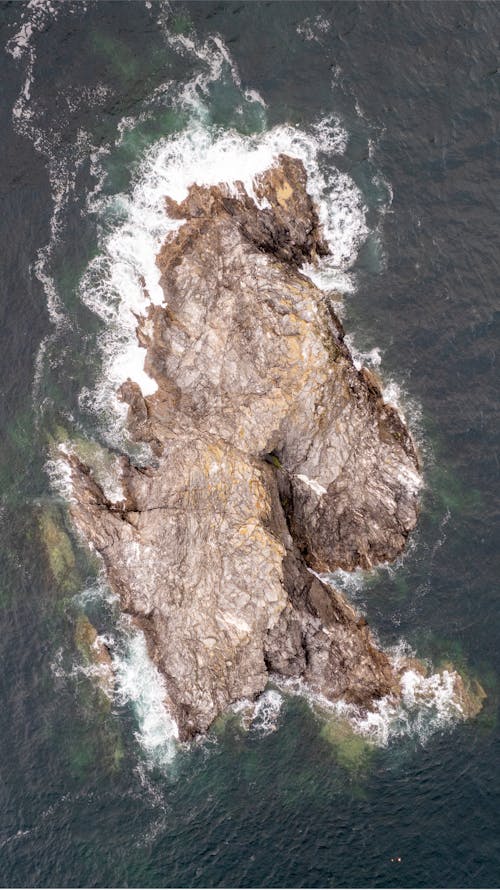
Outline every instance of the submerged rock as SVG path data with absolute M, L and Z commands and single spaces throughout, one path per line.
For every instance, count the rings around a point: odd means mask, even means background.
M 337 763 L 353 776 L 359 775 L 366 771 L 370 764 L 376 749 L 372 740 L 356 732 L 349 721 L 338 716 L 325 715 L 320 734 L 321 738 L 329 744 L 333 750 Z
M 455 704 L 464 719 L 471 719 L 477 716 L 481 711 L 487 697 L 487 693 L 479 681 L 474 677 L 469 675 L 463 670 L 459 674 L 451 662 L 445 662 L 441 667 L 441 673 L 450 675 L 453 683 L 454 699 Z
M 77 617 L 74 634 L 76 645 L 86 663 L 95 669 L 94 675 L 100 688 L 109 699 L 113 696 L 114 680 L 112 668 L 112 660 L 107 646 L 87 617 L 82 614 Z
M 165 300 L 139 319 L 137 335 L 146 352 L 145 370 L 159 384 L 155 394 L 145 397 L 130 379 L 120 389 L 128 408 L 128 426 L 136 439 L 150 444 L 155 460 L 148 466 L 136 466 L 124 455 L 118 465 L 123 499 L 110 501 L 90 466 L 74 452 L 69 455 L 74 489 L 71 511 L 78 529 L 103 557 L 110 583 L 120 596 L 123 609 L 139 618 L 154 658 L 166 680 L 170 708 L 178 722 L 181 739 L 205 731 L 228 705 L 242 698 L 253 698 L 265 688 L 269 672 L 302 679 L 312 690 L 333 701 L 341 698 L 368 708 L 378 697 L 399 693 L 399 679 L 387 656 L 376 646 L 367 625 L 338 592 L 322 582 L 315 573 L 368 566 L 397 557 L 418 517 L 419 467 L 413 440 L 396 410 L 384 402 L 375 375 L 355 367 L 329 299 L 299 269 L 327 251 L 314 205 L 307 193 L 303 163 L 282 155 L 274 167 L 255 181 L 255 200 L 241 186 L 192 187 L 182 204 L 167 199 L 167 213 L 186 222 L 164 244 L 157 258 Z
M 66 592 L 74 591 L 78 585 L 78 578 L 76 570 L 76 563 L 70 538 L 62 526 L 61 518 L 55 509 L 46 508 L 39 514 L 38 521 L 40 534 L 52 578 L 61 589 Z

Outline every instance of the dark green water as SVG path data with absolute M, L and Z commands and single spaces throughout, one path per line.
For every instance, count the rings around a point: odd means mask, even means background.
M 499 482 L 498 372 L 500 251 L 498 5 L 487 3 L 138 3 L 1 4 L 2 35 L 0 129 L 2 142 L 1 205 L 0 493 L 1 499 L 0 885 L 8 886 L 172 886 L 493 887 L 499 884 L 498 576 Z M 360 191 L 366 210 L 366 234 L 349 271 L 354 290 L 346 297 L 345 323 L 359 350 L 381 349 L 383 378 L 398 383 L 422 450 L 426 480 L 421 522 L 402 564 L 374 574 L 355 595 L 386 646 L 405 640 L 436 665 L 448 659 L 481 681 L 489 696 L 481 715 L 471 723 L 432 727 L 426 714 L 411 731 L 370 752 L 329 742 L 324 723 L 301 698 L 286 698 L 274 733 L 244 732 L 234 719 L 210 739 L 163 764 L 144 747 L 144 702 L 118 691 L 112 706 L 99 694 L 74 639 L 78 618 L 85 612 L 101 631 L 114 634 L 117 653 L 127 658 L 114 603 L 106 602 L 96 583 L 98 568 L 70 534 L 64 501 L 53 489 L 45 468 L 51 438 L 60 439 L 61 429 L 103 441 L 112 434 L 97 401 L 108 325 L 86 305 L 78 282 L 122 213 L 115 199 L 104 209 L 101 197 L 129 191 L 159 139 L 176 140 L 193 126 L 194 93 L 206 132 L 235 128 L 245 137 L 290 123 L 306 134 L 332 113 L 348 136 L 344 151 L 318 155 L 318 172 L 341 171 Z M 339 243 L 358 215 L 336 223 Z M 90 212 L 89 195 L 100 187 L 99 212 Z M 352 208 L 352 191 L 339 191 L 338 199 Z M 258 90 L 264 106 L 244 90 Z

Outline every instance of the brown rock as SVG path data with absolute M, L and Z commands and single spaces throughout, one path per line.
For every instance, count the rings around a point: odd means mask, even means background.
M 151 443 L 156 465 L 144 468 L 122 460 L 123 502 L 110 503 L 88 467 L 73 454 L 71 464 L 76 499 L 71 508 L 76 526 L 103 556 L 109 579 L 125 610 L 140 617 L 154 657 L 166 679 L 169 701 L 183 739 L 204 731 L 232 701 L 262 692 L 270 671 L 301 679 L 331 700 L 341 698 L 369 707 L 377 697 L 398 692 L 398 680 L 386 655 L 376 647 L 367 626 L 338 592 L 324 585 L 311 570 L 353 569 L 396 557 L 417 520 L 419 476 L 414 444 L 396 410 L 384 404 L 377 380 L 365 370 L 357 371 L 343 339 L 343 329 L 326 297 L 297 268 L 327 251 L 300 161 L 283 156 L 254 186 L 265 206 L 259 208 L 242 188 L 192 186 L 183 203 L 166 202 L 170 214 L 186 220 L 175 236 L 165 242 L 158 257 L 165 306 L 152 306 L 137 328 L 139 341 L 147 350 L 145 369 L 159 383 L 157 393 L 144 399 L 137 385 L 127 381 L 120 391 L 129 406 L 129 428 L 138 439 Z

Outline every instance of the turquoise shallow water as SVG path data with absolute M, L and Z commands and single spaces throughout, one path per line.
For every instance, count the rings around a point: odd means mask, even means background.
M 2 4 L 2 140 L 0 434 L 2 667 L 1 684 L 0 884 L 7 886 L 340 886 L 492 887 L 499 885 L 498 566 L 498 162 L 499 85 L 497 52 L 498 8 L 495 4 L 422 3 L 100 3 L 56 5 Z M 193 113 L 204 131 L 258 136 L 287 123 L 310 136 L 320 122 L 333 115 L 346 143 L 316 157 L 319 175 L 336 175 L 336 202 L 347 210 L 334 226 L 338 254 L 347 251 L 340 281 L 347 288 L 344 322 L 360 352 L 381 351 L 383 380 L 397 385 L 422 451 L 426 482 L 420 526 L 402 563 L 373 575 L 352 593 L 386 646 L 405 640 L 435 665 L 450 660 L 481 681 L 489 697 L 477 721 L 435 728 L 427 715 L 407 733 L 378 750 L 340 742 L 302 698 L 285 696 L 275 731 L 243 730 L 233 717 L 204 743 L 179 752 L 167 764 L 169 747 L 148 749 L 144 740 L 166 729 L 154 723 L 155 699 L 118 693 L 111 707 L 97 692 L 74 638 L 79 616 L 85 612 L 100 630 L 114 635 L 116 655 L 134 667 L 116 612 L 96 580 L 98 568 L 71 535 L 63 500 L 56 494 L 45 469 L 50 439 L 65 430 L 102 440 L 111 435 L 105 405 L 96 408 L 96 394 L 102 392 L 103 342 L 113 324 L 97 317 L 82 297 L 81 277 L 127 210 L 114 196 L 129 193 L 159 139 L 179 137 L 193 127 Z M 354 212 L 354 182 L 365 210 Z M 52 563 L 42 542 L 51 540 Z

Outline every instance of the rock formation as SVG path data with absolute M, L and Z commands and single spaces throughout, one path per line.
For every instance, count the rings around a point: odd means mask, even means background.
M 128 405 L 128 426 L 136 439 L 150 444 L 153 458 L 148 466 L 135 466 L 125 455 L 120 459 L 123 500 L 111 503 L 92 470 L 75 453 L 69 454 L 74 488 L 72 513 L 76 526 L 103 557 L 110 583 L 121 598 L 123 609 L 137 617 L 145 631 L 152 654 L 166 680 L 169 707 L 177 720 L 181 739 L 206 731 L 217 715 L 235 701 L 262 692 L 270 672 L 301 679 L 331 701 L 341 698 L 369 708 L 378 697 L 399 691 L 398 679 L 387 656 L 376 646 L 367 625 L 338 592 L 320 581 L 317 573 L 372 565 L 398 556 L 417 520 L 419 478 L 417 457 L 411 437 L 396 410 L 384 403 L 377 379 L 365 369 L 357 370 L 344 340 L 342 326 L 328 298 L 299 269 L 327 252 L 301 161 L 283 156 L 254 183 L 255 199 L 241 186 L 193 187 L 180 205 L 167 198 L 167 213 L 185 222 L 164 244 L 157 259 L 165 301 L 138 320 L 137 336 L 147 351 L 145 369 L 159 384 L 155 394 L 144 398 L 137 384 L 127 380 L 120 393 Z

